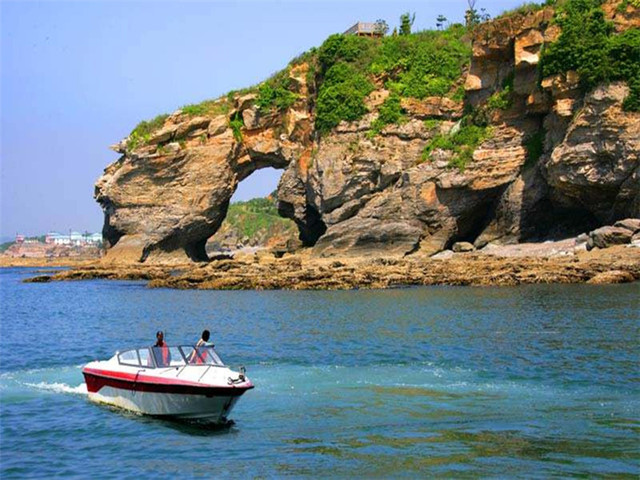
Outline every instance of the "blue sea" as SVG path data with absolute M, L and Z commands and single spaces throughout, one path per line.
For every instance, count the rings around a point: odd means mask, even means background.
M 0 269 L 0 476 L 4 478 L 254 478 L 461 478 L 638 477 L 640 473 L 640 283 L 608 286 L 577 285 L 525 286 L 514 288 L 425 287 L 377 291 L 185 291 L 146 288 L 145 282 L 91 281 L 38 284 L 20 283 L 36 269 Z M 163 329 L 168 343 L 194 343 L 204 328 L 209 328 L 220 356 L 231 366 L 244 365 L 256 388 L 243 396 L 232 413 L 233 426 L 221 429 L 136 415 L 88 402 L 80 368 L 89 361 L 110 358 L 116 350 L 153 344 L 156 330 Z

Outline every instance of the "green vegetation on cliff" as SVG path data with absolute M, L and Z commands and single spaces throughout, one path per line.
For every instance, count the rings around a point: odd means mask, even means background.
M 364 99 L 374 88 L 373 84 L 366 77 L 351 65 L 344 63 L 337 63 L 329 68 L 321 85 L 319 91 L 316 112 L 316 128 L 321 132 L 326 132 L 337 126 L 341 120 L 352 121 L 357 120 L 368 111 L 364 103 Z
M 430 160 L 433 152 L 438 149 L 451 152 L 451 156 L 449 161 L 448 166 L 452 168 L 457 168 L 462 172 L 473 158 L 473 153 L 477 146 L 490 136 L 491 132 L 489 127 L 472 124 L 467 118 L 462 120 L 460 128 L 452 133 L 446 134 L 437 134 L 426 146 L 423 152 L 422 161 Z
M 181 107 L 182 113 L 191 116 L 197 116 L 210 115 L 212 116 L 227 113 L 230 109 L 229 102 L 225 98 L 221 99 L 214 99 L 206 100 L 197 104 L 191 104 Z
M 256 103 L 261 111 L 267 111 L 273 109 L 283 111 L 291 107 L 299 96 L 291 91 L 291 80 L 289 76 L 289 69 L 287 68 L 274 75 L 258 87 L 258 95 Z
M 600 0 L 568 0 L 557 7 L 555 19 L 562 31 L 558 40 L 547 47 L 542 57 L 542 75 L 546 76 L 573 70 L 578 72 L 582 86 L 586 89 L 592 88 L 602 82 L 621 80 L 628 82 L 631 91 L 624 103 L 625 110 L 640 111 L 640 30 L 632 28 L 616 35 L 613 24 L 605 19 Z
M 152 120 L 139 122 L 130 134 L 129 139 L 126 146 L 131 150 L 135 149 L 136 147 L 147 143 L 152 132 L 162 127 L 168 115 L 169 114 L 160 114 L 153 118 Z
M 373 82 L 383 83 L 394 95 L 384 107 L 389 107 L 388 115 L 381 119 L 383 124 L 394 122 L 401 118 L 399 99 L 403 97 L 412 97 L 420 99 L 431 96 L 455 95 L 454 83 L 460 78 L 463 68 L 470 60 L 470 44 L 464 37 L 466 30 L 462 25 L 454 25 L 443 31 L 424 31 L 413 34 L 376 38 L 359 37 L 338 34 L 330 36 L 317 51 L 318 72 L 317 76 L 318 94 L 316 117 L 316 126 L 319 131 L 325 132 L 333 128 L 342 120 L 355 121 L 367 112 L 364 102 L 365 97 L 373 90 Z
M 379 114 L 377 119 L 372 123 L 372 127 L 369 133 L 369 137 L 372 137 L 378 134 L 379 132 L 385 125 L 401 123 L 406 120 L 405 113 L 401 106 L 401 97 L 395 93 L 391 93 L 379 108 Z
M 243 137 L 242 136 L 242 127 L 244 127 L 244 122 L 242 116 L 237 112 L 229 121 L 229 125 L 232 130 L 234 137 L 237 142 L 241 142 Z

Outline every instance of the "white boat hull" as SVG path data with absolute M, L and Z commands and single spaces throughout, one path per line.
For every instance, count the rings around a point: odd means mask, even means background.
M 166 416 L 175 418 L 195 420 L 219 423 L 225 422 L 240 396 L 231 397 L 196 395 L 148 392 L 144 392 L 121 389 L 105 386 L 99 392 L 89 393 L 89 399 L 94 402 L 111 405 L 138 413 L 157 416 Z

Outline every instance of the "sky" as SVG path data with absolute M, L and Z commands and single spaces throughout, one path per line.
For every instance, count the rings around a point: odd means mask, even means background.
M 467 0 L 379 1 L 374 0 L 198 1 L 47 1 L 1 0 L 0 9 L 0 237 L 4 239 L 18 234 L 35 235 L 54 230 L 101 231 L 103 214 L 93 197 L 94 183 L 105 167 L 119 157 L 107 147 L 125 137 L 139 121 L 178 109 L 182 105 L 217 97 L 231 90 L 255 84 L 286 66 L 290 59 L 323 41 L 330 34 L 344 31 L 357 21 L 386 20 L 392 29 L 403 12 L 416 12 L 414 31 L 434 27 L 437 15 L 444 14 L 450 22 L 463 20 Z M 241 183 L 232 200 L 244 200 L 273 192 L 282 172 L 268 169 L 257 172 Z M 518 0 L 477 0 L 476 8 L 484 7 L 493 16 L 523 3 Z

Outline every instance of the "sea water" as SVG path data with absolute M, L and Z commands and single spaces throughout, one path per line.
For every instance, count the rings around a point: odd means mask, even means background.
M 35 269 L 1 269 L 0 274 L 0 477 L 5 478 L 86 477 L 109 478 L 175 478 L 179 477 L 250 478 L 309 477 L 317 478 L 520 477 L 534 478 L 588 476 L 636 477 L 640 474 L 639 283 L 611 286 L 567 285 L 478 288 L 433 287 L 367 291 L 186 291 L 146 288 L 145 282 L 91 281 L 38 284 L 21 284 Z M 235 425 L 223 429 L 140 416 L 89 402 L 80 370 L 85 362 L 112 357 L 116 350 L 153 344 L 156 330 L 163 329 L 168 343 L 195 343 L 204 327 L 211 330 L 214 344 L 227 365 L 244 365 L 256 388 L 243 395 L 231 415 Z

